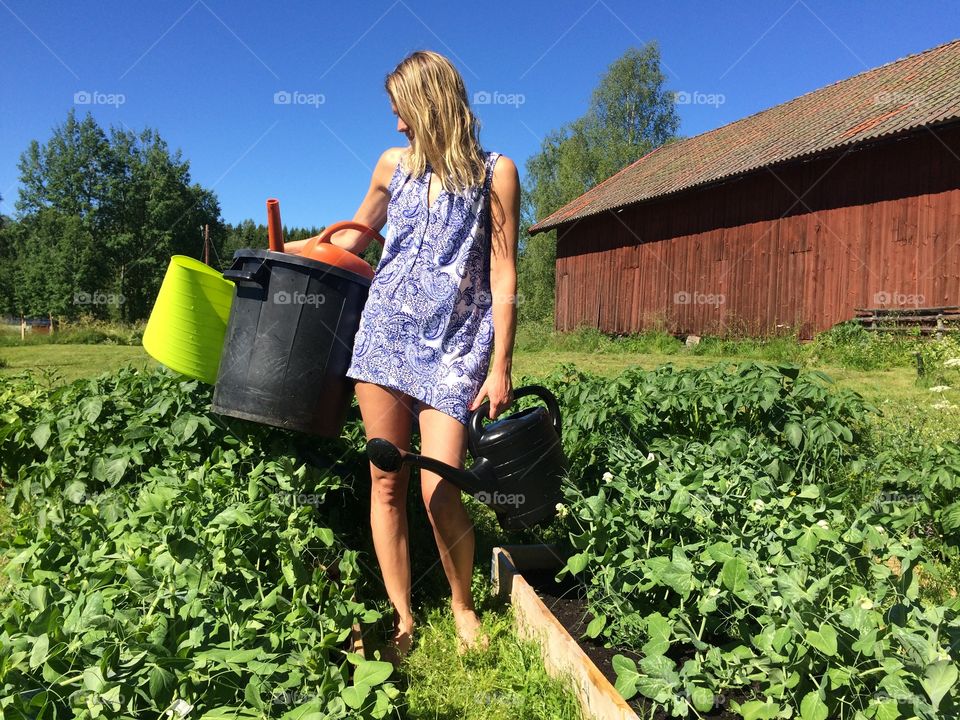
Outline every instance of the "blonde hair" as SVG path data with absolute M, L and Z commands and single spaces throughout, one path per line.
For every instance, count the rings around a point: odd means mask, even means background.
M 478 137 L 480 123 L 469 107 L 464 82 L 459 72 L 447 58 L 433 51 L 422 50 L 413 52 L 401 61 L 385 80 L 385 89 L 395 104 L 398 114 L 413 131 L 409 152 L 404 154 L 403 162 L 406 170 L 417 177 L 424 175 L 428 161 L 446 190 L 459 193 L 470 187 L 482 186 L 485 178 L 485 165 Z

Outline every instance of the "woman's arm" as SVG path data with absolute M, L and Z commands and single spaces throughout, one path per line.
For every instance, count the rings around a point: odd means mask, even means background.
M 352 219 L 376 230 L 380 231 L 387 222 L 387 209 L 390 198 L 388 187 L 401 156 L 405 148 L 395 147 L 384 151 L 380 157 L 372 175 L 368 191 L 359 208 Z M 362 254 L 371 241 L 371 237 L 353 229 L 344 229 L 331 236 L 331 243 L 347 249 L 357 254 Z
M 490 403 L 489 418 L 495 418 L 512 404 L 512 359 L 516 327 L 517 278 L 516 267 L 520 203 L 520 186 L 518 173 L 515 163 L 509 158 L 501 155 L 494 168 L 490 200 L 491 220 L 491 268 L 490 285 L 492 294 L 494 333 L 494 348 L 489 375 L 470 409 L 477 407 L 485 395 L 489 397 Z

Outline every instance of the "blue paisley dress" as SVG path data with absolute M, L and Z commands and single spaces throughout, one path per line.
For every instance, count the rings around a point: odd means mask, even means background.
M 423 177 L 415 178 L 398 164 L 388 188 L 391 196 L 387 213 L 389 230 L 360 320 L 347 377 L 393 388 L 466 424 L 470 414 L 468 408 L 486 378 L 493 341 L 492 295 L 490 287 L 490 223 L 489 200 L 493 169 L 500 153 L 486 152 L 484 184 L 456 194 L 443 188 L 428 208 L 428 189 L 433 170 L 428 162 Z

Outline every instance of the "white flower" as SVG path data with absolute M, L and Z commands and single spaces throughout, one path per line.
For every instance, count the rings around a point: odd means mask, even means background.
M 655 458 L 654 454 L 651 452 L 649 452 L 646 457 L 647 460 L 649 461 L 653 461 Z
M 938 653 L 936 659 L 938 661 L 947 661 L 952 659 L 949 653 L 942 648 L 938 648 Z
M 603 481 L 608 483 L 612 481 L 614 479 L 614 475 L 611 472 L 607 471 L 602 476 Z
M 569 509 L 561 503 L 557 503 L 556 506 L 556 510 L 559 517 L 562 518 L 566 517 L 569 513 Z
M 772 566 L 768 565 L 765 569 L 768 574 L 774 574 L 775 570 L 776 569 Z
M 938 402 L 931 405 L 931 408 L 941 410 L 948 410 L 953 409 L 957 406 L 948 401 L 944 400 L 939 402 Z
M 864 610 L 869 610 L 873 608 L 874 604 L 870 598 L 866 597 L 861 597 L 858 602 L 860 608 Z
M 938 393 L 942 393 L 947 390 L 951 389 L 950 386 L 944 385 L 933 386 L 933 387 L 929 388 L 930 392 Z
M 885 528 L 881 526 L 875 526 L 876 533 L 877 532 L 881 534 L 885 534 L 886 532 Z
M 752 504 L 753 510 L 758 512 L 765 507 L 765 502 L 759 498 L 754 499 Z
M 818 526 L 824 529 L 828 529 L 829 527 L 829 523 L 825 520 L 822 519 L 817 522 Z
M 182 699 L 178 699 L 166 713 L 171 716 L 175 715 L 181 718 L 186 717 L 191 712 L 194 707 L 192 704 L 188 703 Z
M 960 357 L 952 358 L 948 359 L 943 363 L 944 367 L 960 367 Z

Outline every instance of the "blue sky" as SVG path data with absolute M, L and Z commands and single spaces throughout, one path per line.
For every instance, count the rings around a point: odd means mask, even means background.
M 153 127 L 190 161 L 193 179 L 218 193 L 224 219 L 233 223 L 249 217 L 265 223 L 265 199 L 278 196 L 285 225 L 321 225 L 352 217 L 367 188 L 374 162 L 385 147 L 401 144 L 382 79 L 408 52 L 427 47 L 450 57 L 463 75 L 470 96 L 485 92 L 494 102 L 473 105 L 482 122 L 481 143 L 514 159 L 521 170 L 545 133 L 581 115 L 601 73 L 629 47 L 655 38 L 660 44 L 669 87 L 693 100 L 679 107 L 682 135 L 701 133 L 862 71 L 960 37 L 960 6 L 953 0 L 903 2 L 888 0 L 766 0 L 719 2 L 598 0 L 465 3 L 411 0 L 373 0 L 354 3 L 202 0 L 62 2 L 0 0 L 0 47 L 5 48 L 0 78 L 0 212 L 13 215 L 17 191 L 17 160 L 31 139 L 45 141 L 71 108 L 92 113 L 102 126 Z

